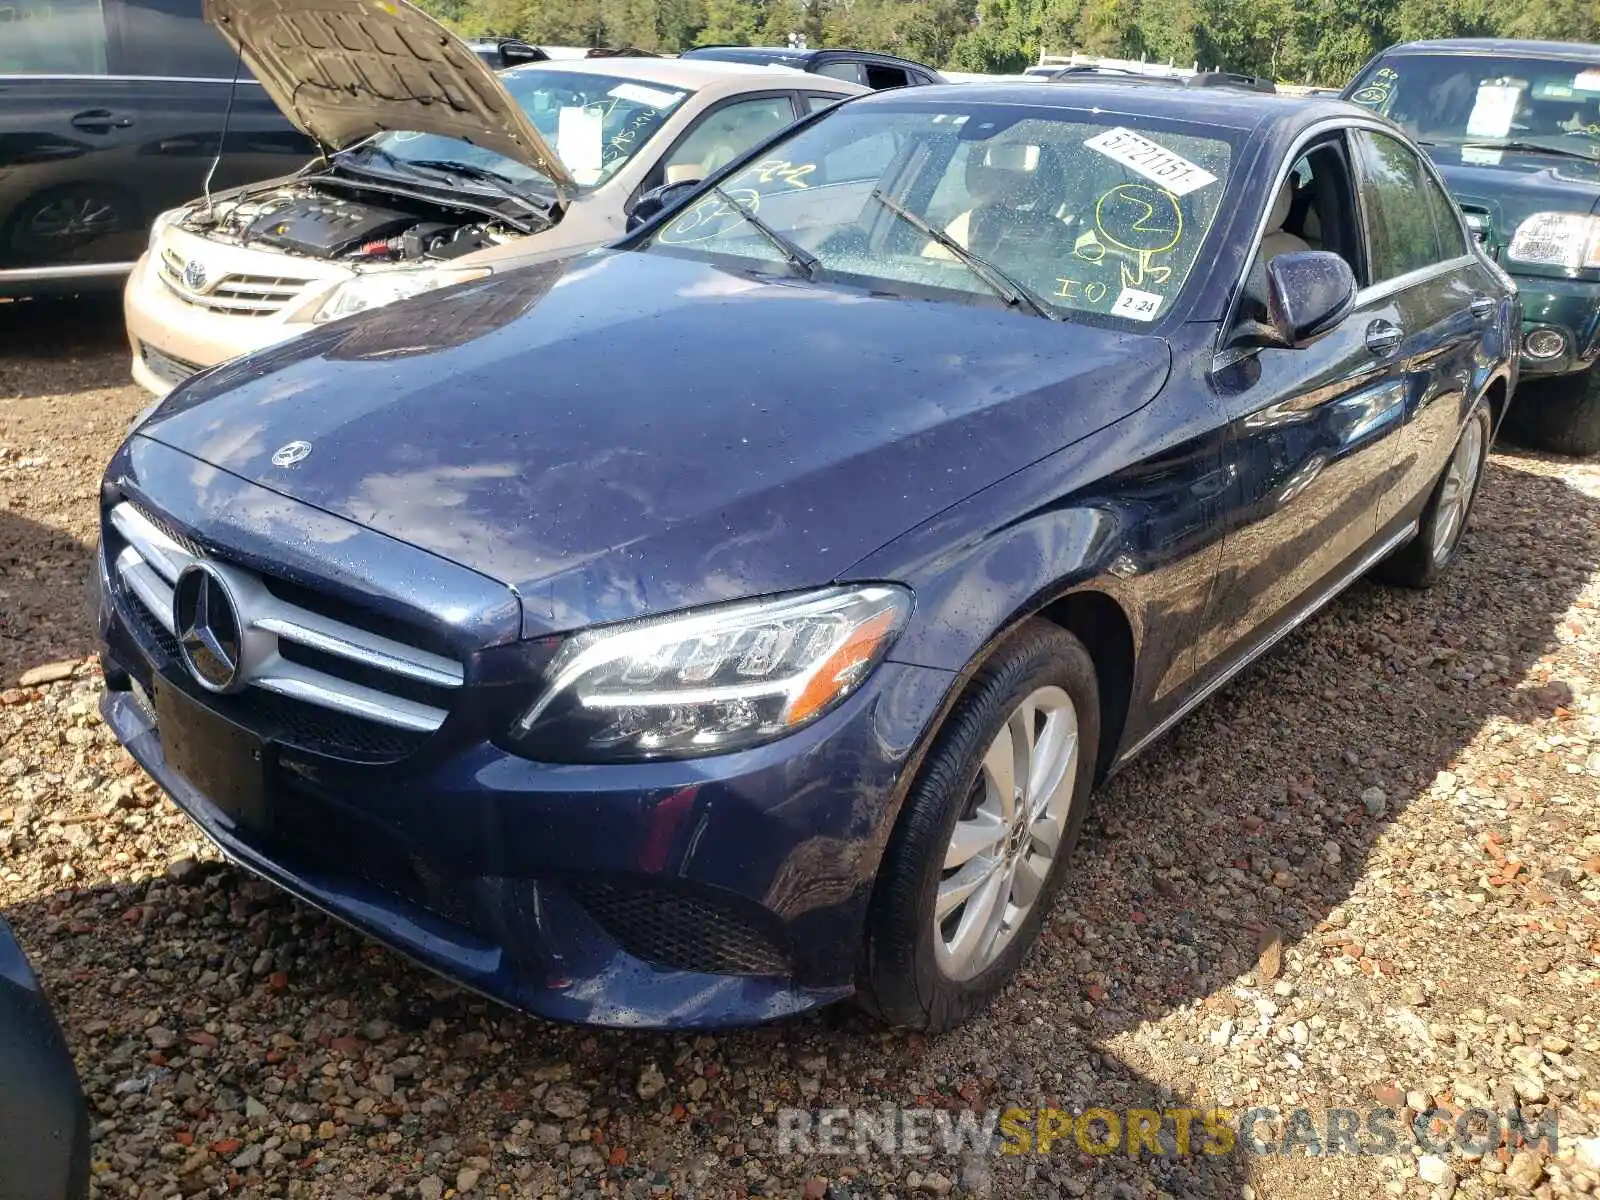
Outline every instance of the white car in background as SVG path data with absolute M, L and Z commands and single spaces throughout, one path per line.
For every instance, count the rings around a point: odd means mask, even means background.
M 292 176 L 202 198 L 158 217 L 124 291 L 135 381 L 160 396 L 197 370 L 268 346 L 332 320 L 436 288 L 591 249 L 624 234 L 631 211 L 660 206 L 655 189 L 700 179 L 815 109 L 870 90 L 861 85 L 780 67 L 646 57 L 611 57 L 541 62 L 495 72 L 454 36 L 404 0 L 350 0 L 336 9 L 298 1 L 211 0 L 206 15 L 290 119 L 325 148 L 325 155 Z

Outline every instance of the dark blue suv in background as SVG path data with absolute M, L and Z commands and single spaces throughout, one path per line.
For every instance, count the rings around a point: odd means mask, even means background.
M 103 478 L 99 577 L 106 719 L 132 753 L 228 856 L 474 989 L 548 1017 L 633 1026 L 710 1026 L 766 1020 L 855 994 L 891 1024 L 938 1030 L 960 1021 L 1006 983 L 1037 934 L 1081 827 L 1092 788 L 1363 572 L 1427 587 L 1455 561 L 1491 440 L 1515 383 L 1518 302 L 1418 149 L 1389 123 L 1352 105 L 1231 90 L 1088 84 L 905 87 L 833 105 L 723 169 L 616 247 L 399 302 L 204 373 L 172 392 L 118 450 Z

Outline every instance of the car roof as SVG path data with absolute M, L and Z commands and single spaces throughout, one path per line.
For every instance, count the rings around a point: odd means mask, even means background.
M 709 45 L 692 48 L 684 54 L 699 59 L 699 52 L 712 51 L 730 61 L 736 59 L 763 62 L 809 62 L 822 57 L 839 57 L 860 58 L 906 65 L 931 70 L 921 63 L 888 53 L 843 47 L 808 48 L 739 46 L 735 45 Z
M 1450 53 L 1470 55 L 1495 55 L 1573 59 L 1600 63 L 1600 45 L 1570 42 L 1490 38 L 1459 38 L 1455 39 L 1427 39 L 1396 45 L 1383 52 L 1383 57 L 1415 53 Z
M 736 63 L 712 59 L 654 58 L 617 56 L 591 59 L 561 59 L 523 65 L 512 69 L 518 72 L 549 70 L 627 77 L 642 82 L 697 91 L 718 84 L 740 84 L 760 79 L 776 81 L 776 86 L 797 86 L 802 82 L 799 77 L 804 74 L 803 85 L 811 90 L 820 82 L 842 83 L 846 92 L 862 90 L 843 81 L 827 80 L 777 65 Z
M 1076 81 L 1069 87 L 1006 82 L 949 84 L 878 92 L 852 101 L 852 105 L 923 103 L 1002 104 L 1070 111 L 1101 110 L 1247 130 L 1266 122 L 1299 125 L 1327 116 L 1347 117 L 1371 116 L 1367 110 L 1335 98 L 1261 92 L 1240 88 L 1186 88 L 1150 87 L 1137 81 Z

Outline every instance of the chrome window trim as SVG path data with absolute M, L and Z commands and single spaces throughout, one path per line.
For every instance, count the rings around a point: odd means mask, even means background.
M 81 81 L 89 80 L 128 81 L 217 84 L 230 85 L 235 82 L 231 77 L 194 77 L 117 74 L 56 74 L 0 73 L 0 81 L 27 80 Z M 241 75 L 236 82 L 261 87 L 260 82 L 253 77 Z

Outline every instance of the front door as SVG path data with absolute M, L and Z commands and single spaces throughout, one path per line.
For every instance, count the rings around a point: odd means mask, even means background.
M 1377 515 L 1404 418 L 1404 379 L 1398 367 L 1403 317 L 1394 295 L 1365 286 L 1354 312 L 1333 332 L 1305 349 L 1255 349 L 1222 364 L 1213 374 L 1229 424 L 1225 450 L 1231 482 L 1220 567 L 1196 649 L 1196 672 L 1202 676 L 1232 667 L 1364 568 L 1377 532 Z M 1350 264 L 1358 282 L 1366 283 L 1365 245 L 1348 146 L 1341 133 L 1313 145 L 1299 158 L 1273 204 L 1244 305 L 1262 304 L 1265 260 L 1279 253 L 1312 249 L 1339 253 Z

